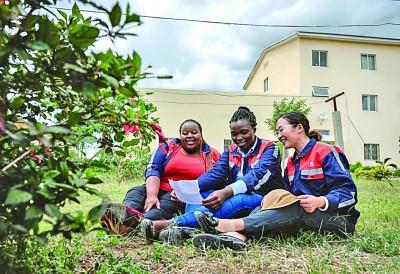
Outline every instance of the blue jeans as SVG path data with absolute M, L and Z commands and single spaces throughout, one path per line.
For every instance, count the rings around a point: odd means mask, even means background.
M 215 210 L 210 209 L 204 206 L 198 205 L 192 205 L 188 204 L 185 210 L 185 214 L 175 217 L 174 221 L 178 226 L 197 227 L 198 225 L 197 221 L 194 215 L 194 211 L 199 211 L 204 212 L 208 211 L 212 212 L 215 217 L 222 218 L 238 218 L 246 216 L 255 208 L 260 205 L 263 198 L 261 195 L 254 193 L 248 194 L 240 194 L 232 196 L 225 200 L 219 209 Z M 205 198 L 214 191 L 208 191 L 200 194 Z
M 160 202 L 160 209 L 153 207 L 149 212 L 144 212 L 144 204 L 147 196 L 146 187 L 145 185 L 141 185 L 132 188 L 127 192 L 125 197 L 123 203 L 124 204 L 141 212 L 144 213 L 144 217 L 151 220 L 167 220 L 171 218 L 175 215 L 183 212 L 184 204 L 178 203 L 171 200 L 170 192 L 160 189 L 158 194 L 158 198 Z
M 306 213 L 297 201 L 294 204 L 281 208 L 255 211 L 249 216 L 243 218 L 245 226 L 245 236 L 258 238 L 264 236 L 275 233 L 286 232 L 297 232 L 301 229 L 314 231 L 322 233 L 330 232 L 340 236 L 345 236 L 355 231 L 356 218 L 350 215 L 321 211 L 317 209 L 312 213 Z

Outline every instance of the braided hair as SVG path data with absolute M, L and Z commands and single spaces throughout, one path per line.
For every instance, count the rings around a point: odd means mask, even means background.
M 255 128 L 257 124 L 255 115 L 254 114 L 250 109 L 244 106 L 240 106 L 234 113 L 231 118 L 229 122 L 229 123 L 236 122 L 240 120 L 244 120 L 248 121 L 250 125 L 254 128 Z

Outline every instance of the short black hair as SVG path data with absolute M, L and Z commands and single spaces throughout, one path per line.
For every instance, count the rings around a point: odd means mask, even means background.
M 179 128 L 179 133 L 181 133 L 183 125 L 186 123 L 190 122 L 194 123 L 198 126 L 201 136 L 203 136 L 202 132 L 202 128 L 201 124 L 197 121 L 193 119 L 188 119 L 184 120 L 181 124 Z

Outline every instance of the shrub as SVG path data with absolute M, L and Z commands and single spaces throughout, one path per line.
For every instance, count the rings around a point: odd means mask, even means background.
M 68 201 L 79 202 L 78 197 L 81 190 L 94 194 L 98 193 L 91 185 L 103 182 L 88 169 L 98 165 L 95 161 L 81 156 L 86 143 L 91 143 L 106 153 L 117 153 L 124 156 L 124 148 L 142 143 L 146 146 L 154 136 L 151 129 L 156 120 L 149 117 L 156 110 L 153 105 L 145 102 L 138 94 L 134 87 L 140 79 L 145 78 L 148 73 L 141 73 L 141 58 L 135 51 L 128 55 L 120 55 L 110 50 L 103 52 L 91 52 L 92 46 L 100 37 L 121 38 L 134 34 L 125 32 L 124 27 L 141 24 L 139 16 L 131 12 L 128 4 L 124 13 L 118 3 L 110 11 L 88 0 L 79 1 L 108 14 L 102 19 L 85 18 L 75 3 L 70 16 L 58 9 L 58 14 L 48 9 L 49 2 L 56 5 L 57 1 L 38 0 L 34 1 L 0 1 L 0 186 L 0 258 L 13 257 L 5 253 L 3 247 L 8 244 L 17 246 L 18 256 L 25 250 L 25 238 L 33 236 L 44 242 L 49 234 L 59 233 L 70 238 L 72 233 L 89 230 L 96 224 L 103 210 L 100 205 L 90 210 L 88 215 L 81 213 L 64 213 L 59 209 Z M 123 125 L 131 125 L 132 138 L 126 141 Z M 39 227 L 39 223 L 44 220 L 49 225 L 44 232 Z M 7 272 L 7 264 L 1 270 Z
M 353 164 L 350 164 L 350 169 L 351 173 L 354 173 L 356 169 L 360 168 L 361 166 L 362 168 L 362 164 L 361 162 L 357 162 Z

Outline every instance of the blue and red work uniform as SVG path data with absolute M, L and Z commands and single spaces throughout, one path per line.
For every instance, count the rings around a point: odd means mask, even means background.
M 234 195 L 226 199 L 218 210 L 212 210 L 204 206 L 192 205 L 187 205 L 185 214 L 175 217 L 174 221 L 176 225 L 194 227 L 198 225 L 193 213 L 194 210 L 199 211 L 209 211 L 213 212 L 214 216 L 221 218 L 234 218 L 246 216 L 261 203 L 263 196 L 273 189 L 284 188 L 282 175 L 280 164 L 281 163 L 279 150 L 276 144 L 273 142 L 256 138 L 254 145 L 247 153 L 242 152 L 238 146 L 233 144 L 222 154 L 219 160 L 213 168 L 198 178 L 199 187 L 202 195 L 205 198 L 215 190 L 222 189 L 229 185 L 232 189 Z
M 155 176 L 160 178 L 160 188 L 158 193 L 158 197 L 160 204 L 160 209 L 153 207 L 149 212 L 144 212 L 144 204 L 147 197 L 146 185 L 137 186 L 130 189 L 125 196 L 123 203 L 128 206 L 144 213 L 144 218 L 152 220 L 169 219 L 179 212 L 184 211 L 184 205 L 171 200 L 170 193 L 172 189 L 169 183 L 169 179 L 176 180 L 192 180 L 196 179 L 212 167 L 218 161 L 220 153 L 206 144 L 202 144 L 201 153 L 195 156 L 188 155 L 183 151 L 180 139 L 173 139 L 166 142 L 161 143 L 157 149 L 152 155 L 148 163 L 145 175 L 146 179 L 150 176 Z
M 301 195 L 307 195 L 322 196 L 326 198 L 327 206 L 324 208 L 329 212 L 349 213 L 357 219 L 360 213 L 353 208 L 357 202 L 357 192 L 356 187 L 352 179 L 350 174 L 348 161 L 344 154 L 339 147 L 334 146 L 319 142 L 312 138 L 299 155 L 294 155 L 288 159 L 285 175 L 285 181 L 287 189 L 296 196 Z
M 288 159 L 287 167 L 285 171 L 284 183 L 288 191 L 297 196 L 302 195 L 311 195 L 325 198 L 326 203 L 325 208 L 315 210 L 311 213 L 308 213 L 301 207 L 299 202 L 294 203 L 284 207 L 254 212 L 249 216 L 243 218 L 245 226 L 245 234 L 250 237 L 259 237 L 263 235 L 267 235 L 272 232 L 282 232 L 297 231 L 300 229 L 310 230 L 318 232 L 329 232 L 343 236 L 354 232 L 356 222 L 360 214 L 354 207 L 357 202 L 357 190 L 349 171 L 349 163 L 340 148 L 323 143 L 318 142 L 314 139 L 310 139 L 309 143 L 303 149 L 300 154 L 295 154 Z

